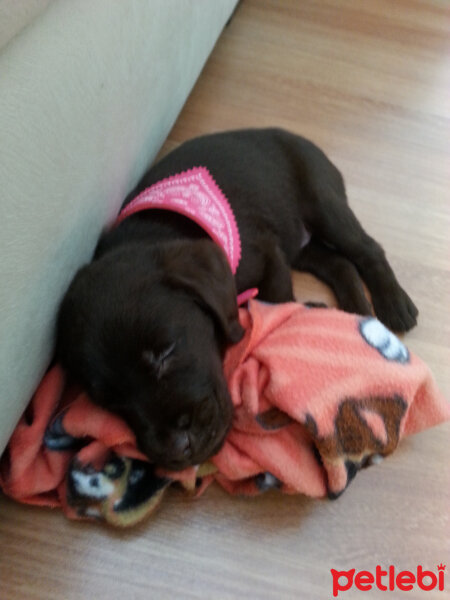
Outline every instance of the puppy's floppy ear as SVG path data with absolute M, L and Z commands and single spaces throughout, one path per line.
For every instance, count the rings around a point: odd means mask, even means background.
M 221 249 L 213 242 L 207 239 L 194 241 L 176 243 L 166 252 L 163 259 L 164 280 L 171 286 L 184 288 L 192 293 L 200 303 L 208 309 L 213 315 L 228 343 L 236 343 L 242 338 L 244 331 L 239 322 L 235 283 L 233 275 L 225 255 Z

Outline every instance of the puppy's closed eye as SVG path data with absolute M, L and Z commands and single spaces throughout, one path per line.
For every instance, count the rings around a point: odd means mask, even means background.
M 173 343 L 158 353 L 151 350 L 145 350 L 142 354 L 142 359 L 145 365 L 151 369 L 158 379 L 164 375 L 168 370 L 173 359 L 176 345 L 174 341 Z

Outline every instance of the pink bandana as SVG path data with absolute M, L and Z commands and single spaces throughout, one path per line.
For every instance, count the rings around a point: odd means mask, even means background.
M 191 219 L 204 229 L 208 234 L 224 251 L 228 259 L 233 274 L 235 274 L 241 257 L 241 247 L 239 233 L 232 210 L 227 200 L 206 167 L 196 167 L 189 170 L 167 178 L 146 189 L 130 202 L 119 214 L 115 224 L 116 226 L 127 217 L 143 210 L 154 208 L 174 211 Z M 240 304 L 257 295 L 257 289 L 252 289 L 244 292 L 237 297 Z

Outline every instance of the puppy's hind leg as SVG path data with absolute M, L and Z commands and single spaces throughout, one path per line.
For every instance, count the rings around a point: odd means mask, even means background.
M 413 302 L 399 284 L 392 269 L 389 264 L 380 245 L 365 232 L 347 203 L 344 190 L 340 192 L 327 186 L 317 187 L 312 194 L 312 201 L 309 205 L 309 217 L 307 225 L 315 236 L 333 247 L 336 251 L 355 265 L 360 275 L 369 289 L 376 315 L 381 321 L 391 329 L 398 332 L 407 331 L 415 325 L 418 311 Z
M 347 312 L 365 315 L 371 314 L 371 306 L 365 295 L 360 277 L 356 268 L 351 262 L 331 248 L 312 237 L 311 241 L 302 249 L 293 263 L 295 269 L 311 273 L 329 285 L 335 294 L 339 307 Z

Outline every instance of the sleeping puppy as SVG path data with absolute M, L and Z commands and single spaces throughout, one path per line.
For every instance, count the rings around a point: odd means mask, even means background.
M 132 215 L 101 237 L 92 263 L 79 270 L 62 301 L 57 326 L 57 356 L 70 373 L 83 384 L 95 402 L 123 417 L 135 432 L 139 448 L 155 463 L 173 470 L 203 462 L 219 450 L 231 425 L 232 407 L 222 371 L 222 360 L 226 348 L 244 335 L 238 320 L 236 294 L 254 286 L 259 289 L 259 299 L 273 303 L 293 300 L 290 268 L 310 271 L 331 286 L 342 309 L 362 314 L 372 313 L 361 284 L 361 277 L 368 287 L 377 317 L 394 331 L 406 331 L 416 324 L 417 308 L 398 283 L 380 245 L 364 231 L 348 205 L 342 176 L 320 149 L 305 139 L 280 129 L 255 129 L 220 133 L 198 138 L 184 143 L 150 169 L 123 205 L 127 204 L 143 190 L 165 178 L 200 165 L 206 167 L 224 193 L 234 213 L 241 237 L 242 257 L 234 278 L 224 253 L 194 221 L 171 211 L 152 209 Z

